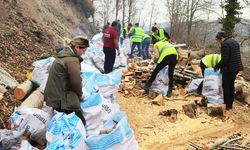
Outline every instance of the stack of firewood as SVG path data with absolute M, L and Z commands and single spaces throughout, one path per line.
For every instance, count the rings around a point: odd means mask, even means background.
M 148 60 L 143 60 L 140 58 L 136 58 L 134 59 L 129 59 L 128 65 L 123 71 L 122 84 L 121 82 L 120 88 L 120 92 L 122 92 L 123 93 L 125 97 L 129 97 L 134 96 L 134 97 L 139 96 L 143 96 L 141 95 L 145 92 L 144 91 L 141 87 L 146 83 L 150 76 L 153 69 L 153 62 Z

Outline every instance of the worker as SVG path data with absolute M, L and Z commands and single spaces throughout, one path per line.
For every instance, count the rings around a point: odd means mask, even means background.
M 147 34 L 143 33 L 142 49 L 143 53 L 143 59 L 151 59 L 151 56 L 149 50 L 149 46 L 151 42 L 151 37 Z
M 120 36 L 120 44 L 123 45 L 123 40 L 127 38 L 129 38 L 129 34 L 132 28 L 132 24 L 130 22 L 127 27 L 124 28 Z
M 129 58 L 133 58 L 134 49 L 137 45 L 138 51 L 139 52 L 137 56 L 140 57 L 142 56 L 142 47 L 141 47 L 143 35 L 141 35 L 145 32 L 144 31 L 140 26 L 139 28 L 139 23 L 135 23 L 134 27 L 129 35 L 133 36 L 132 37 L 131 40 L 132 42 L 131 51 L 129 55 Z
M 118 43 L 120 40 L 121 28 L 121 24 L 119 18 L 117 21 L 117 35 Z
M 44 93 L 44 98 L 46 102 L 46 105 L 51 107 L 55 110 L 59 112 L 63 112 L 67 114 L 74 112 L 80 118 L 84 125 L 86 124 L 85 120 L 82 114 L 80 107 L 80 100 L 83 100 L 82 86 L 81 73 L 80 68 L 81 70 L 80 64 L 83 60 L 80 56 L 85 53 L 86 50 L 89 46 L 89 42 L 87 38 L 81 37 L 75 37 L 57 54 L 57 58 L 54 61 L 50 69 L 48 78 Z
M 170 37 L 168 33 L 162 28 L 158 28 L 154 26 L 153 28 L 152 26 L 152 43 L 154 44 L 159 41 L 161 41 L 167 39 L 169 41 L 170 41 Z
M 154 57 L 155 59 L 158 58 L 156 68 L 154 69 L 150 78 L 146 84 L 144 88 L 146 93 L 148 93 L 148 91 L 151 86 L 157 75 L 162 69 L 168 65 L 168 71 L 169 83 L 168 87 L 169 87 L 167 94 L 168 97 L 171 97 L 173 88 L 173 80 L 174 70 L 178 60 L 178 55 L 177 51 L 173 45 L 166 40 L 162 41 L 160 41 L 154 44 Z
M 110 27 L 110 23 L 108 21 L 107 24 L 104 25 L 103 28 L 102 32 L 104 33 L 106 29 L 108 29 Z
M 221 69 L 220 70 L 222 74 L 222 85 L 224 98 L 224 102 L 226 105 L 226 109 L 231 112 L 234 99 L 234 83 L 238 72 L 243 70 L 243 65 L 241 60 L 240 47 L 239 43 L 235 40 L 234 39 L 227 36 L 225 32 L 218 32 L 216 36 L 216 40 L 221 44 L 221 61 L 214 67 L 214 71 L 215 70 Z
M 221 59 L 221 55 L 219 54 L 211 54 L 207 55 L 201 59 L 200 64 L 200 69 L 201 67 L 203 78 L 204 76 L 204 72 L 206 68 L 211 68 L 212 66 L 212 68 L 216 66 L 220 61 Z M 203 84 L 203 80 L 199 85 L 197 89 L 197 93 L 201 95 L 202 91 Z
M 116 56 L 116 49 L 118 53 L 119 56 L 119 48 L 117 36 L 117 22 L 115 21 L 113 21 L 110 28 L 109 26 L 108 30 L 107 28 L 103 34 L 103 51 L 105 55 L 104 62 L 104 71 L 106 74 L 112 72 Z

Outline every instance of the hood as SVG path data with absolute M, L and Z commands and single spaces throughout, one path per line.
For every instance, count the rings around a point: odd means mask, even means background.
M 59 58 L 68 57 L 77 57 L 81 63 L 83 60 L 80 56 L 80 55 L 77 54 L 71 47 L 67 46 L 65 47 L 64 48 L 64 49 L 57 54 L 58 59 Z

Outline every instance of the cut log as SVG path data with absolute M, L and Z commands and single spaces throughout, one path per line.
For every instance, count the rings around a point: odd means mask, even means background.
M 202 72 L 200 67 L 197 65 L 191 65 L 191 66 L 195 73 L 200 74 L 202 73 L 200 72 Z
M 189 117 L 192 118 L 196 118 L 198 113 L 197 112 L 197 108 L 195 104 L 193 103 L 185 105 L 182 106 L 183 108 L 184 113 Z
M 178 111 L 175 109 L 169 109 L 171 110 L 162 111 L 158 114 L 160 115 L 167 116 L 169 121 L 172 123 L 176 122 L 177 118 Z
M 0 93 L 3 93 L 3 95 L 6 91 L 7 93 L 7 90 L 4 86 L 0 85 Z
M 145 90 L 141 89 L 143 90 L 136 90 L 136 93 L 138 97 L 144 96 L 143 95 L 145 92 Z
M 169 118 L 167 119 L 172 123 L 176 122 L 177 118 L 177 115 L 175 114 L 171 114 Z
M 235 87 L 235 98 L 240 101 L 243 102 L 247 102 L 245 103 L 250 104 L 250 87 L 247 86 L 249 85 L 243 84 L 244 82 L 241 83 L 236 85 L 238 86 Z
M 185 96 L 187 92 L 185 89 L 180 89 L 178 90 L 179 92 L 180 97 L 181 96 Z
M 215 116 L 213 117 L 220 116 L 225 116 L 227 115 L 226 108 L 225 104 L 208 104 L 207 107 L 207 111 L 209 116 Z
M 41 109 L 43 106 L 44 99 L 44 95 L 38 90 L 36 90 L 30 94 L 28 98 L 25 99 L 23 103 L 18 107 L 20 108 L 36 108 Z
M 31 81 L 30 80 L 26 80 L 26 81 L 21 84 L 22 85 L 17 86 L 17 87 L 14 91 L 14 97 L 19 100 L 21 100 L 32 90 L 33 86 Z
M 244 101 L 248 104 L 250 104 L 250 93 L 247 93 L 244 99 Z
M 155 98 L 154 99 L 152 102 L 154 104 L 160 106 L 164 106 L 165 102 L 164 104 L 164 98 L 162 94 L 160 94 Z

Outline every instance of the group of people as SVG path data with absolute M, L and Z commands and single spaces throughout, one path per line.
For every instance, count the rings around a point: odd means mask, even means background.
M 80 108 L 80 100 L 84 100 L 84 96 L 82 92 L 82 85 L 80 68 L 80 64 L 82 60 L 81 55 L 84 54 L 89 45 L 88 39 L 84 37 L 75 37 L 60 51 L 58 52 L 57 56 L 50 69 L 49 75 L 44 93 L 46 104 L 54 109 L 54 110 L 68 114 L 74 112 L 81 119 L 84 124 L 86 123 Z M 221 45 L 221 54 L 214 54 L 205 56 L 201 61 L 200 65 L 202 70 L 203 76 L 205 68 L 213 67 L 216 72 L 220 68 L 222 75 L 222 84 L 224 96 L 224 100 L 227 110 L 231 110 L 234 98 L 234 82 L 239 71 L 243 70 L 240 53 L 240 47 L 237 41 L 229 37 L 223 32 L 218 32 L 216 39 Z M 123 39 L 131 37 L 133 44 L 130 55 L 133 55 L 133 47 L 136 45 L 140 47 L 138 43 L 142 43 L 142 40 L 149 39 L 151 44 L 151 37 L 154 45 L 154 57 L 157 58 L 157 64 L 144 88 L 146 92 L 148 91 L 160 70 L 161 70 L 168 65 L 169 88 L 167 96 L 171 96 L 173 88 L 173 80 L 174 70 L 178 60 L 178 53 L 174 46 L 169 41 L 170 37 L 165 30 L 154 27 L 152 29 L 152 35 L 144 37 L 143 31 L 137 23 L 132 29 L 132 24 L 127 24 L 129 25 L 122 30 L 120 37 Z M 116 54 L 116 50 L 119 55 L 119 46 L 117 28 L 117 22 L 115 21 L 103 32 L 103 40 L 104 44 L 103 49 L 105 57 L 104 69 L 106 73 L 112 72 Z M 139 49 L 139 55 L 141 54 Z
M 153 26 L 151 35 L 145 34 L 143 28 L 139 27 L 139 23 L 135 23 L 133 28 L 130 22 L 127 27 L 124 28 L 120 36 L 121 41 L 127 38 L 130 38 L 132 42 L 131 50 L 128 58 L 133 58 L 134 50 L 136 46 L 138 50 L 138 57 L 143 56 L 144 59 L 151 59 L 151 55 L 149 51 L 149 46 L 152 42 L 154 44 L 154 48 L 153 53 L 155 58 L 159 58 L 157 61 L 157 65 L 152 74 L 151 77 L 146 84 L 144 88 L 147 93 L 157 75 L 165 66 L 169 65 L 168 77 L 169 75 L 169 87 L 168 91 L 167 96 L 171 96 L 173 87 L 173 80 L 174 70 L 178 59 L 178 55 L 177 51 L 171 43 L 169 43 L 170 37 L 168 33 L 162 28 L 158 28 L 157 26 Z M 117 23 L 118 22 L 114 21 L 110 28 L 105 29 L 103 33 L 103 39 L 104 45 L 103 49 L 105 54 L 105 61 L 104 68 L 106 74 L 112 71 L 114 62 L 115 61 L 116 49 L 119 53 L 119 43 L 117 40 L 117 33 L 114 31 L 117 31 Z
M 174 46 L 170 42 L 170 35 L 163 29 L 153 25 L 151 35 L 144 34 L 143 28 L 139 27 L 139 23 L 135 23 L 134 27 L 132 27 L 132 24 L 128 24 L 128 26 L 124 28 L 120 36 L 122 42 L 126 38 L 130 38 L 132 42 L 131 50 L 128 58 L 133 58 L 134 49 L 137 45 L 138 51 L 138 57 L 142 56 L 147 58 L 151 58 L 148 48 L 151 43 L 155 44 L 154 45 L 153 52 L 154 56 L 157 60 L 157 64 L 150 78 L 144 87 L 146 94 L 149 90 L 158 73 L 165 67 L 168 66 L 168 72 L 169 84 L 167 96 L 169 97 L 172 95 L 174 70 L 176 65 L 178 61 L 178 53 Z M 221 44 L 221 54 L 210 54 L 204 57 L 201 61 L 200 66 L 202 70 L 202 74 L 204 77 L 204 69 L 212 67 L 216 71 L 220 69 L 220 71 L 222 74 L 222 84 L 224 97 L 224 101 L 228 110 L 232 109 L 232 106 L 234 98 L 234 83 L 237 75 L 239 71 L 243 70 L 243 66 L 241 60 L 240 51 L 240 47 L 237 41 L 229 37 L 223 32 L 218 32 L 216 36 L 216 40 Z M 104 67 L 110 68 L 104 73 L 108 73 L 112 71 L 113 65 L 115 58 L 115 49 L 119 50 L 119 40 L 114 40 L 113 50 L 108 50 L 110 45 L 105 44 L 110 40 L 106 40 L 113 36 L 109 36 L 110 31 L 108 28 L 104 33 L 104 45 L 105 61 L 109 62 L 104 65 Z M 198 93 L 201 93 L 202 87 L 202 82 L 197 89 Z M 115 24 L 113 27 L 113 31 L 117 30 Z M 113 38 L 117 39 L 117 35 Z M 113 22 L 114 24 L 117 22 Z

